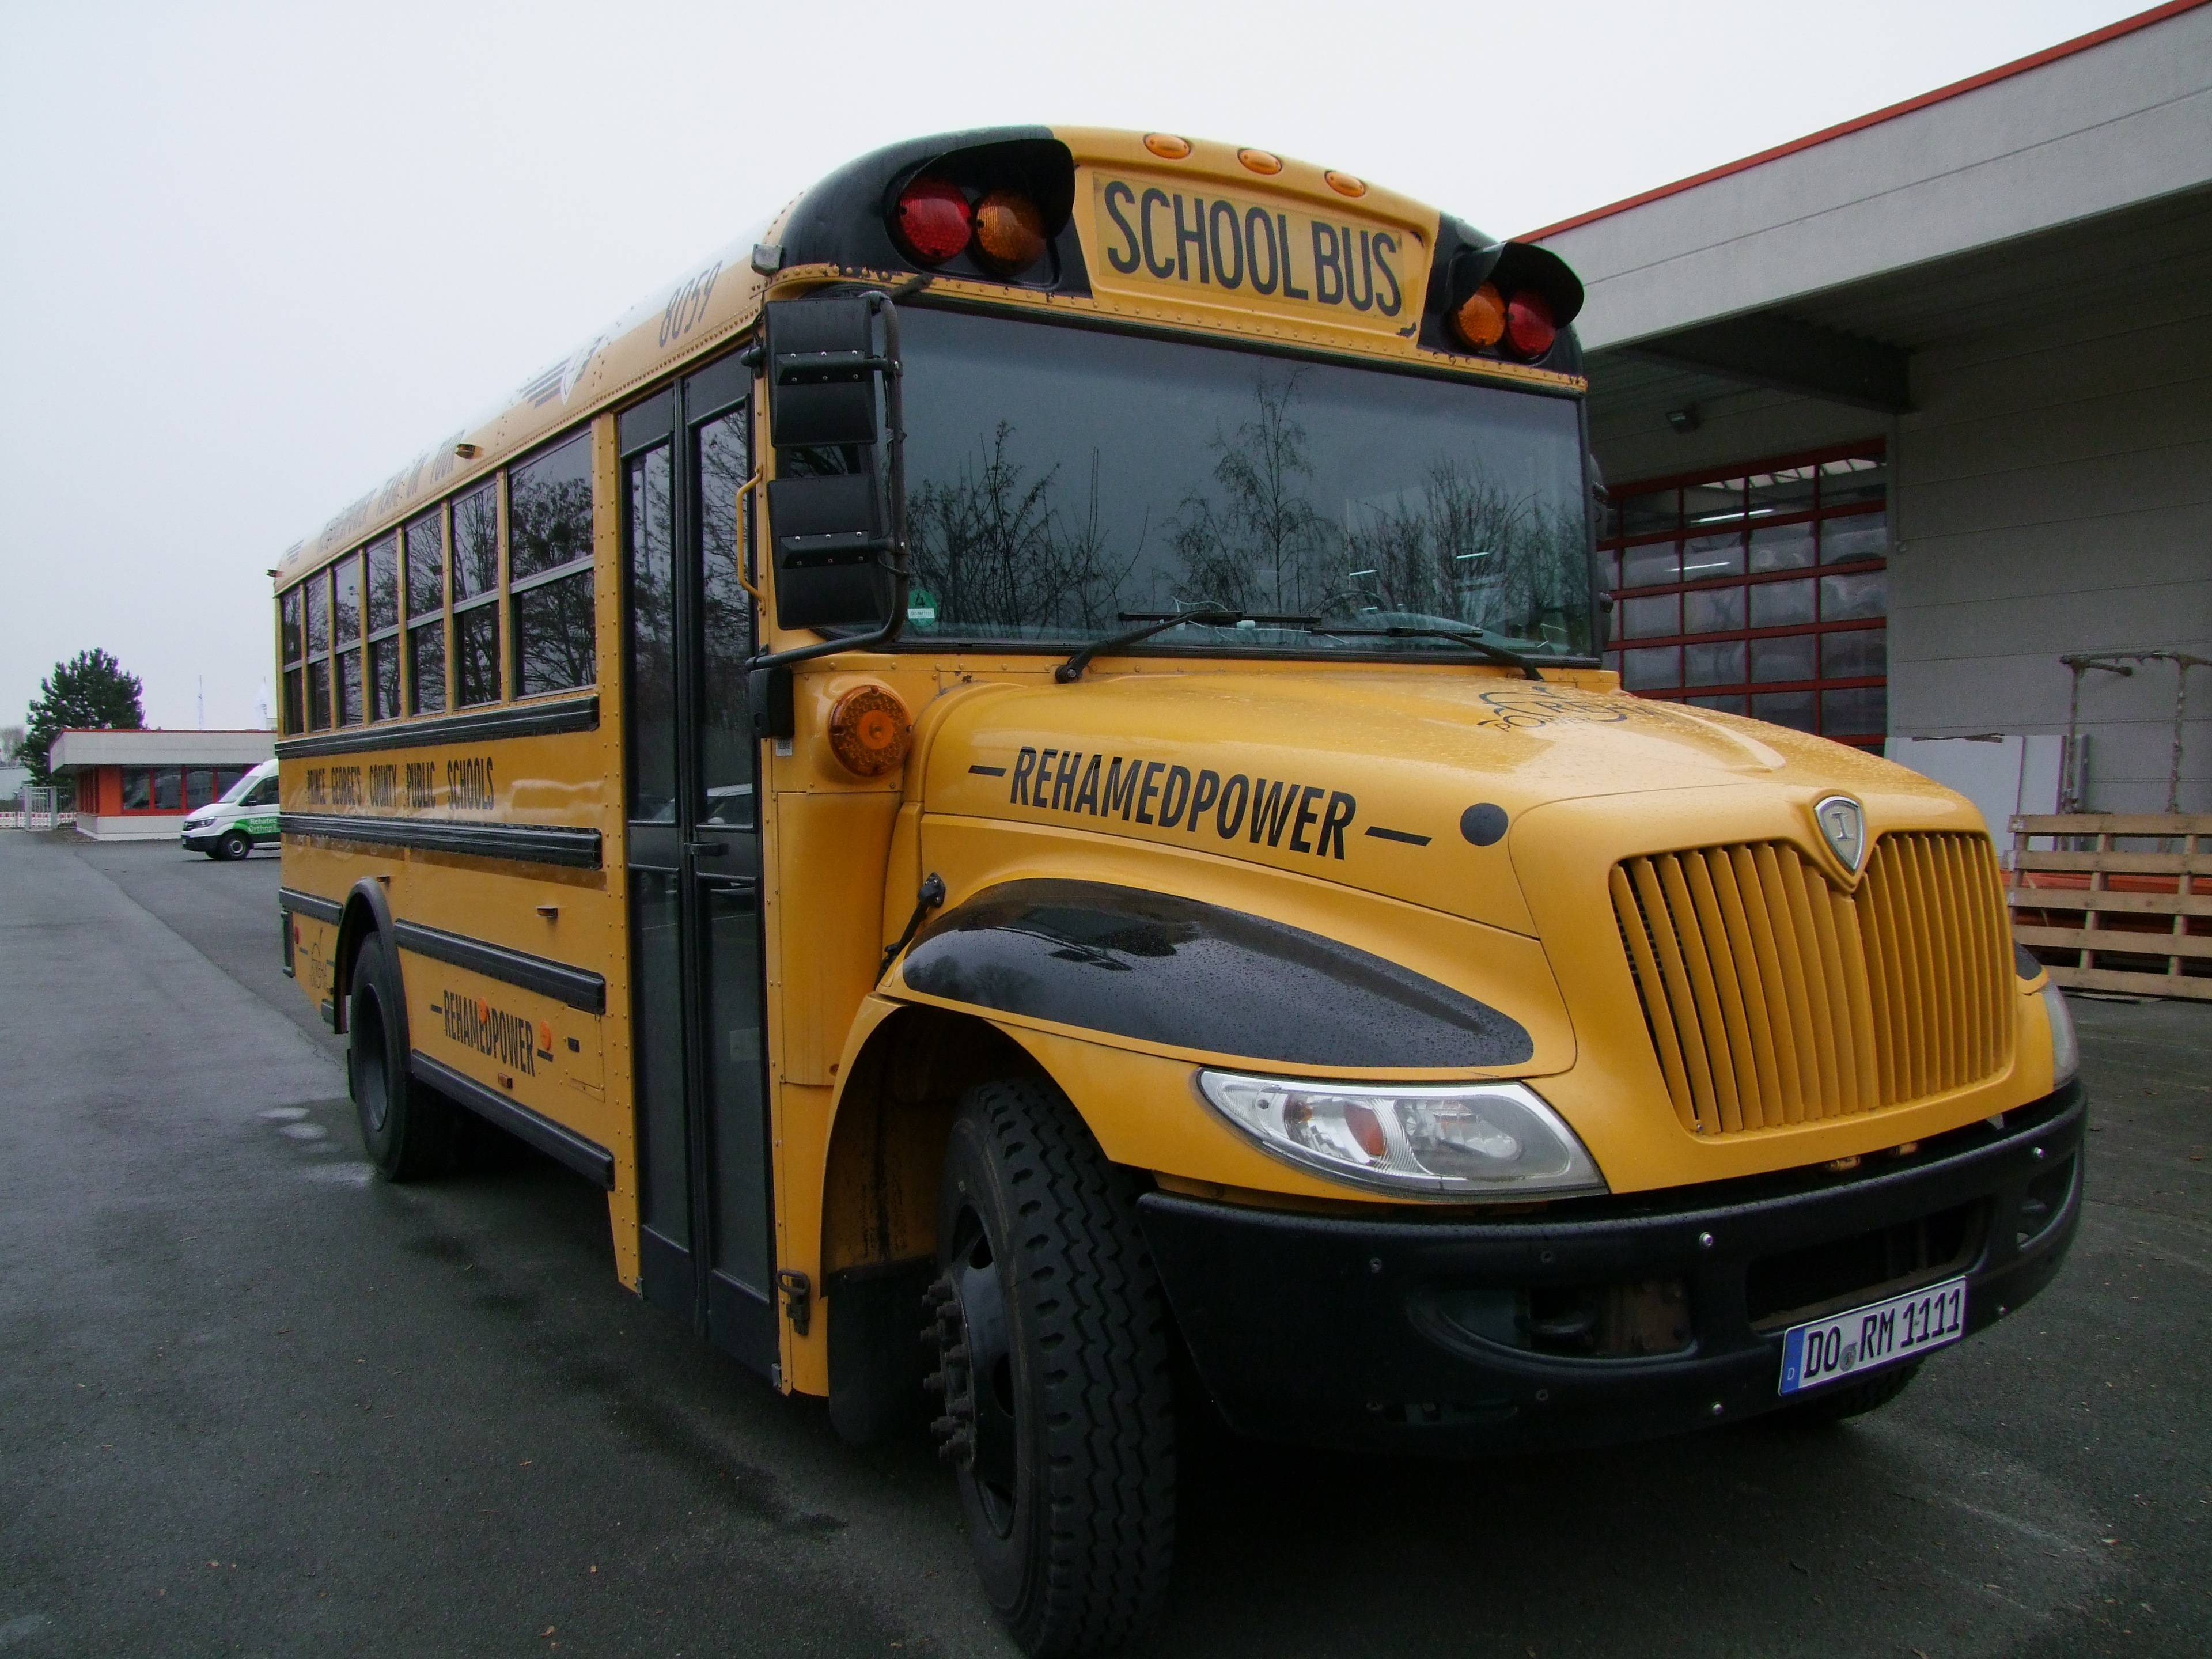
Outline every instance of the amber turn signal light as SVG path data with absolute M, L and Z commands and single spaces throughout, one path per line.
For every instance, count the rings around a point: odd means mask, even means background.
M 1496 285 L 1485 283 L 1452 313 L 1453 330 L 1468 347 L 1480 350 L 1493 346 L 1504 337 L 1506 323 L 1506 304 Z
M 911 746 L 912 722 L 903 702 L 886 686 L 863 685 L 843 695 L 834 706 L 829 720 L 829 741 L 833 755 L 845 769 L 860 777 L 879 777 L 902 766 Z
M 980 254 L 989 264 L 1007 274 L 1017 273 L 1036 262 L 1044 252 L 1046 242 L 1042 216 L 1035 204 L 1024 195 L 1007 190 L 996 190 L 986 196 L 975 210 L 975 242 Z

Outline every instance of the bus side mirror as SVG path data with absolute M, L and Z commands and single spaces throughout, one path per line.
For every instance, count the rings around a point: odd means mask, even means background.
M 902 495 L 896 414 L 896 324 L 891 303 L 880 293 L 768 302 L 763 349 L 771 443 L 776 453 L 776 475 L 766 484 L 779 626 L 820 630 L 881 625 L 892 611 Z

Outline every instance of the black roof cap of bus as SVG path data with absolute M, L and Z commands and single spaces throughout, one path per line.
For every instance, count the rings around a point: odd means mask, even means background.
M 1580 343 L 1570 325 L 1583 305 L 1584 291 L 1578 277 L 1559 256 L 1535 244 L 1492 240 L 1451 215 L 1441 215 L 1437 244 L 1422 318 L 1419 343 L 1428 349 L 1464 356 L 1471 354 L 1451 330 L 1450 315 L 1486 281 L 1494 281 L 1509 292 L 1525 287 L 1537 288 L 1550 301 L 1559 332 L 1552 349 L 1538 362 L 1540 367 L 1570 374 L 1582 373 Z
M 846 270 L 908 270 L 1074 294 L 1090 294 L 1089 278 L 1072 219 L 1075 162 L 1066 145 L 1044 127 L 999 127 L 938 135 L 884 147 L 842 166 L 807 191 L 793 210 L 781 239 L 785 266 L 827 263 Z M 1011 278 L 985 268 L 965 252 L 934 268 L 918 265 L 894 241 L 889 227 L 891 210 L 905 185 L 926 170 L 970 189 L 1011 184 L 1033 198 L 1043 217 L 1050 251 L 1035 270 Z

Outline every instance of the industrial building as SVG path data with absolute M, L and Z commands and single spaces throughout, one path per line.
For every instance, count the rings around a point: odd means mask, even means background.
M 1969 791 L 1998 829 L 2014 811 L 2212 811 L 2212 5 L 2184 0 L 1889 108 L 1532 233 L 1583 276 L 1593 443 L 1612 496 L 1603 543 L 1614 600 L 1610 662 L 1636 691 L 1754 714 L 1887 751 Z

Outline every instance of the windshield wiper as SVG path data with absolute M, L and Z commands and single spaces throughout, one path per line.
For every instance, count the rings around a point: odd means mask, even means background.
M 1337 637 L 1443 638 L 1462 643 L 1501 665 L 1519 669 L 1528 678 L 1542 683 L 1545 678 L 1528 657 L 1491 642 L 1474 632 L 1442 628 L 1391 626 L 1376 629 L 1355 629 L 1315 627 L 1310 632 Z
M 1245 624 L 1304 627 L 1321 620 L 1314 616 L 1249 614 L 1223 607 L 1204 607 L 1170 613 L 1120 612 L 1117 620 L 1139 623 L 1143 625 L 1085 643 L 1054 671 L 1055 681 L 1065 684 L 1079 680 L 1090 661 L 1100 653 L 1112 652 L 1187 622 L 1215 626 Z

